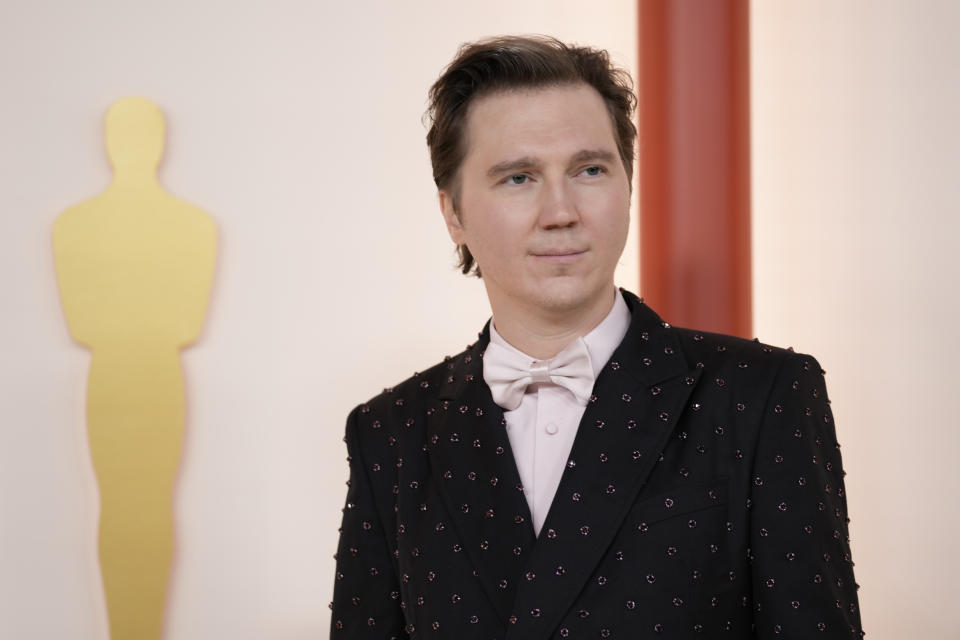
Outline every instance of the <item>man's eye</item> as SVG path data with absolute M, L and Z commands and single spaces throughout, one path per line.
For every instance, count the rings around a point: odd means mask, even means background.
M 527 180 L 527 176 L 523 174 L 517 174 L 511 176 L 508 178 L 509 182 L 513 184 L 520 185 L 524 184 Z
M 604 171 L 602 167 L 598 166 L 590 166 L 584 170 L 587 175 L 591 176 L 595 176 L 600 175 Z

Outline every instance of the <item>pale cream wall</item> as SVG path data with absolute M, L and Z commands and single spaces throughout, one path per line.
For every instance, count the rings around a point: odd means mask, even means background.
M 221 245 L 214 291 L 204 335 L 183 357 L 189 406 L 188 431 L 177 502 L 178 548 L 167 638 L 314 639 L 326 635 L 336 539 L 347 471 L 341 439 L 345 416 L 353 405 L 472 341 L 489 313 L 482 287 L 453 270 L 453 252 L 437 211 L 421 121 L 427 88 L 461 42 L 503 32 L 542 32 L 607 48 L 629 69 L 635 68 L 635 3 L 631 0 L 586 3 L 574 0 L 367 2 L 98 1 L 41 0 L 0 5 L 0 331 L 5 344 L 0 363 L 0 638 L 102 640 L 107 634 L 95 552 L 98 500 L 82 422 L 88 353 L 70 341 L 59 304 L 50 246 L 51 223 L 62 210 L 100 191 L 111 177 L 102 144 L 102 118 L 111 101 L 128 94 L 144 94 L 159 103 L 168 116 L 168 147 L 160 178 L 171 192 L 207 210 L 218 223 Z M 636 239 L 631 237 L 617 280 L 636 291 Z
M 827 375 L 846 468 L 853 550 L 867 639 L 884 640 L 960 638 L 956 577 L 960 572 L 960 472 L 957 465 L 960 427 L 956 409 L 960 270 L 957 265 L 960 229 L 960 4 L 949 0 L 757 0 L 752 3 L 752 64 L 755 327 L 762 339 L 816 354 Z

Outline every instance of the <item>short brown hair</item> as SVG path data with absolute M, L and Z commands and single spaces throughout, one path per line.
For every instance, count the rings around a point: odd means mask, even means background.
M 629 73 L 611 63 L 609 55 L 605 50 L 568 45 L 554 38 L 545 36 L 503 36 L 462 45 L 457 54 L 430 89 L 427 116 L 430 126 L 427 137 L 435 183 L 440 190 L 452 190 L 453 208 L 457 210 L 459 169 L 466 154 L 464 135 L 469 106 L 475 99 L 495 92 L 582 83 L 592 86 L 604 100 L 613 124 L 619 154 L 627 172 L 628 180 L 632 183 L 636 129 L 632 119 L 637 102 Z M 479 277 L 481 272 L 467 246 L 459 246 L 459 267 L 464 274 L 472 272 Z

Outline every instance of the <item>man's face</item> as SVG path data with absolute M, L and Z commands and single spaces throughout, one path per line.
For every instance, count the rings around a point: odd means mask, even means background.
M 460 168 L 458 210 L 454 211 L 451 193 L 441 192 L 441 206 L 453 241 L 467 246 L 479 264 L 493 311 L 557 314 L 589 307 L 610 295 L 615 267 L 625 245 L 629 221 L 630 188 L 628 178 L 618 152 L 611 118 L 600 95 L 586 84 L 497 93 L 481 98 L 471 105 L 466 126 L 467 153 Z

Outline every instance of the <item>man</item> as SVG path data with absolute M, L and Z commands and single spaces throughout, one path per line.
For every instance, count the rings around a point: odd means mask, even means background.
M 850 638 L 862 634 L 848 541 L 841 461 L 821 370 L 814 358 L 736 338 L 673 328 L 632 294 L 614 289 L 613 274 L 627 235 L 635 130 L 631 121 L 635 101 L 627 74 L 612 67 L 606 53 L 545 38 L 502 38 L 466 45 L 431 89 L 429 148 L 444 219 L 460 254 L 462 270 L 482 274 L 494 316 L 473 346 L 354 409 L 346 429 L 351 474 L 338 553 L 331 631 L 333 638 Z

